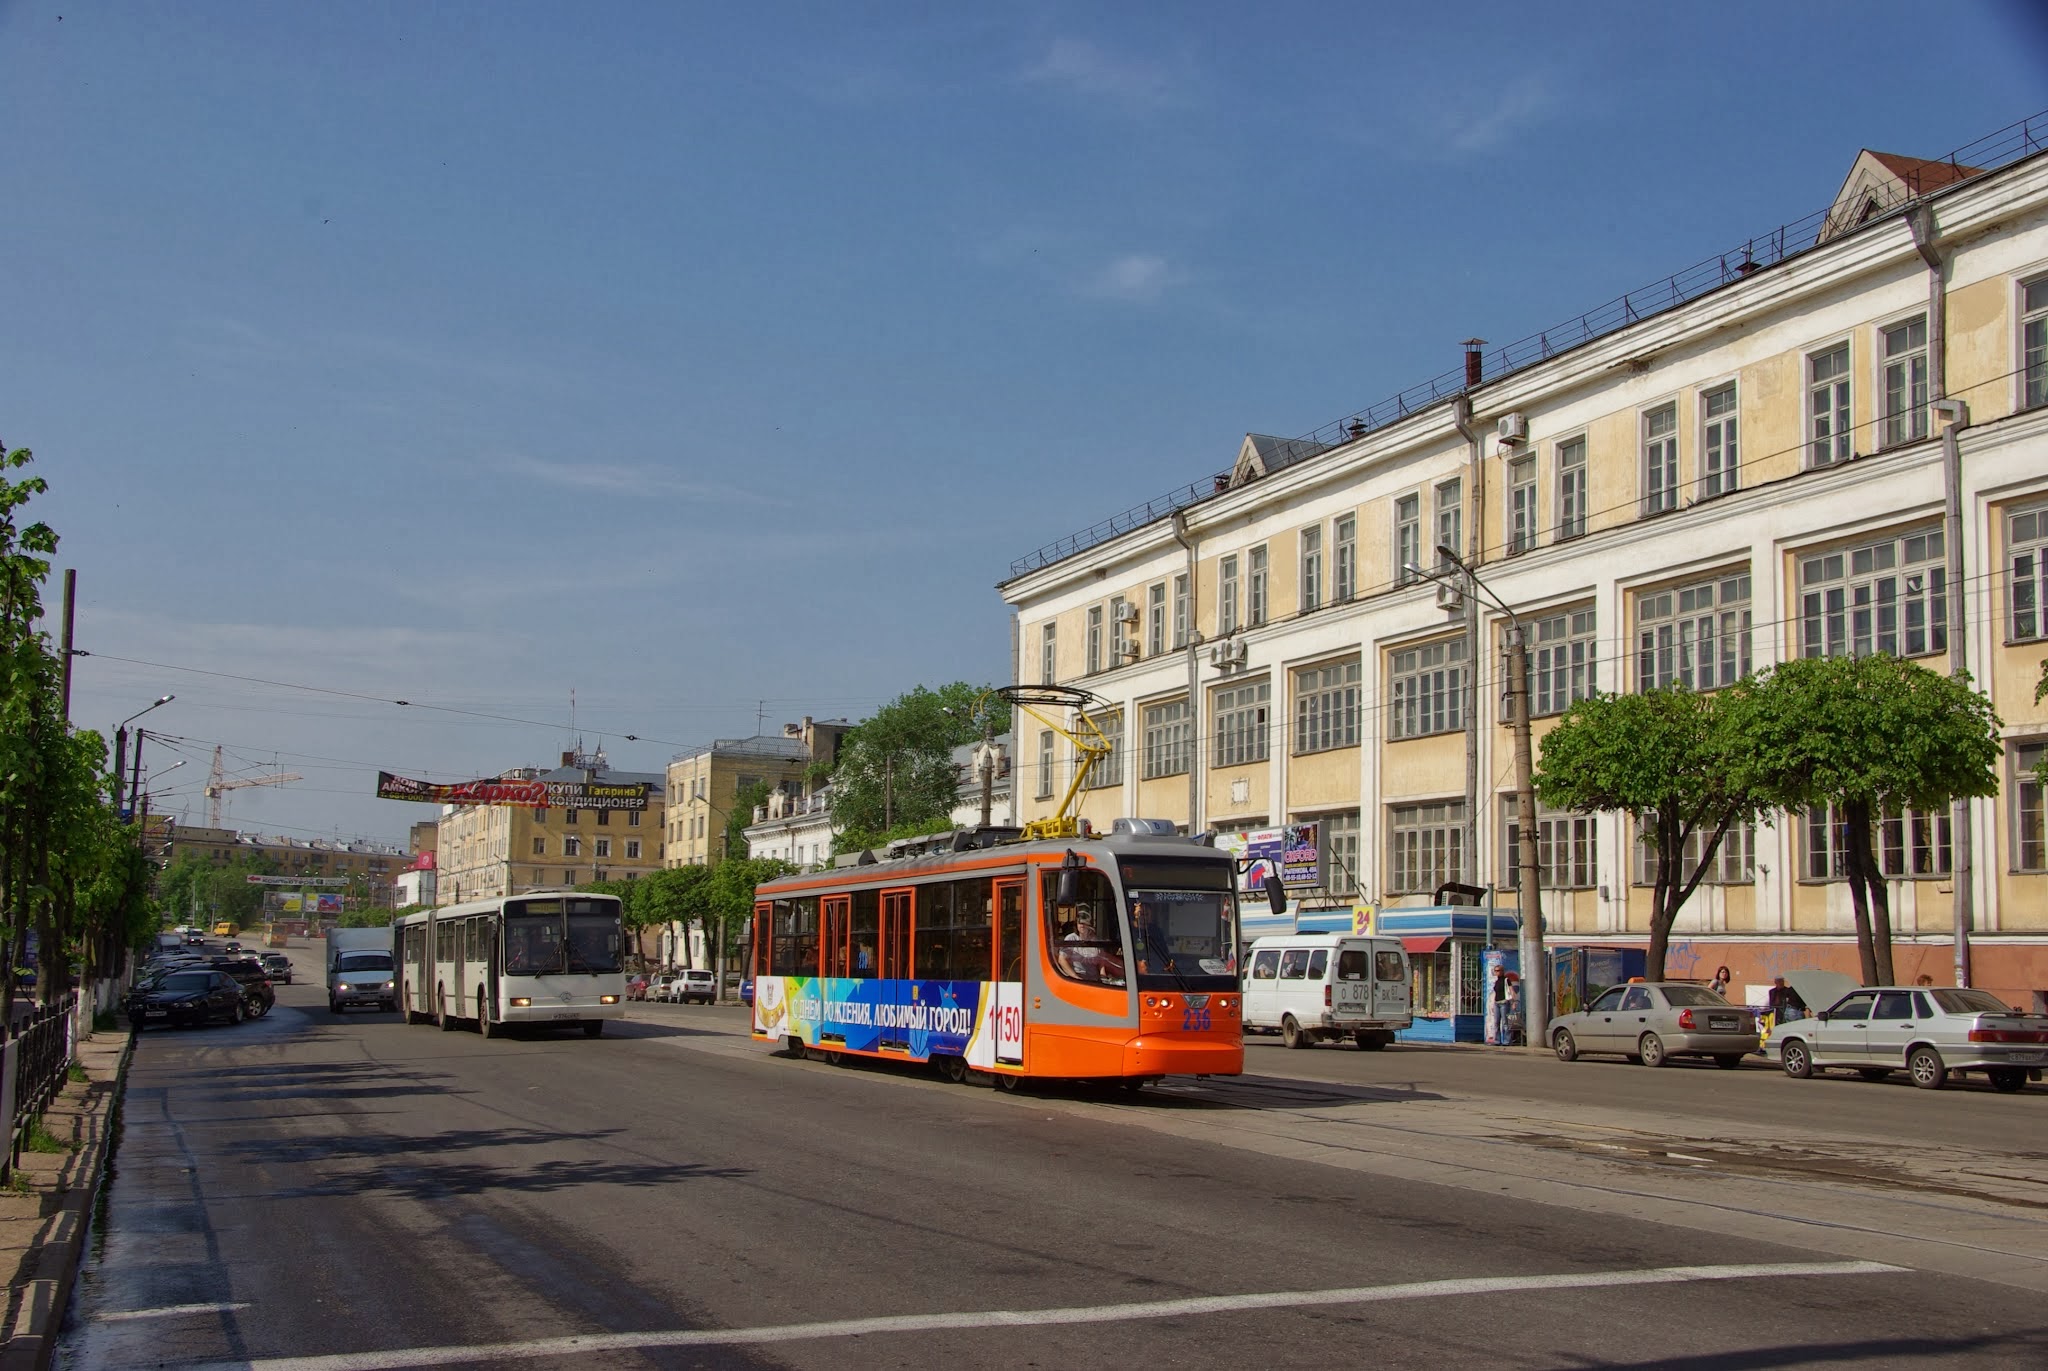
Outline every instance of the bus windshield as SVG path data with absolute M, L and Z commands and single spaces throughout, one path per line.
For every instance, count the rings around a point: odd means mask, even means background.
M 1127 857 L 1121 864 L 1139 989 L 1231 990 L 1237 988 L 1236 905 L 1232 883 L 1233 867 L 1227 860 L 1197 861 Z
M 618 906 L 609 900 L 585 899 L 531 900 L 508 908 L 504 920 L 504 969 L 507 975 L 614 974 L 621 970 L 621 940 Z

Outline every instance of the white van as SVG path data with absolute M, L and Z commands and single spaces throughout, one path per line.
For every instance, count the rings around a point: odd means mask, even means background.
M 1318 1041 L 1350 1036 L 1361 1049 L 1380 1050 L 1393 1041 L 1395 1032 L 1411 1025 L 1409 961 L 1400 939 L 1335 933 L 1261 936 L 1250 946 L 1243 986 L 1243 1017 L 1247 1030 L 1279 1031 L 1289 1048 L 1306 1048 Z

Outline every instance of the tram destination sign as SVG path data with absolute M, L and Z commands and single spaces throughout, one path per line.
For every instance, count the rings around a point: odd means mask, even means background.
M 376 793 L 379 798 L 447 805 L 500 805 L 517 807 L 639 811 L 648 809 L 650 786 L 641 782 L 567 781 L 554 782 L 535 779 L 500 778 L 437 784 L 379 771 Z

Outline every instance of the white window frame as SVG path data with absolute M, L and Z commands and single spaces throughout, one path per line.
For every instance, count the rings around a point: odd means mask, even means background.
M 1716 850 L 1714 860 L 1700 879 L 1703 885 L 1737 886 L 1754 883 L 1755 838 L 1754 825 L 1737 821 L 1729 826 Z M 1631 821 L 1634 834 L 1632 884 L 1649 888 L 1655 884 L 1657 855 L 1648 824 Z M 1685 842 L 1679 869 L 1679 879 L 1684 880 L 1697 865 L 1709 831 L 1696 827 Z
M 1332 526 L 1332 603 L 1343 603 L 1357 595 L 1357 552 L 1356 539 L 1357 519 L 1355 514 L 1345 514 L 1334 520 Z
M 1093 675 L 1103 670 L 1103 630 L 1104 606 L 1097 604 L 1088 607 L 1086 612 L 1084 644 L 1084 665 L 1086 674 Z
M 2010 791 L 2011 797 L 2012 839 L 2008 865 L 2013 872 L 2048 872 L 2048 802 L 2047 790 L 2035 769 L 2039 762 L 2048 756 L 2048 735 L 2007 739 L 2007 751 L 2012 773 Z
M 625 844 L 625 860 L 639 860 L 642 856 L 642 842 L 638 839 L 626 839 Z
M 2005 517 L 2008 610 L 2007 621 L 2007 643 L 2032 642 L 2048 638 L 2048 503 L 2009 511 Z
M 1739 424 L 1740 408 L 1737 383 L 1732 380 L 1705 390 L 1699 396 L 1702 429 L 1698 485 L 1700 499 L 1707 499 L 1735 492 L 1740 488 Z
M 1300 530 L 1300 608 L 1303 613 L 1313 612 L 1322 606 L 1323 556 L 1323 529 L 1320 523 L 1306 526 Z
M 2018 282 L 2016 309 L 2019 319 L 2019 349 L 2020 355 L 2018 404 L 2021 409 L 2034 409 L 2048 404 L 2048 275 Z
M 1464 727 L 1465 672 L 1468 668 L 1465 637 L 1461 635 L 1390 651 L 1387 658 L 1390 681 L 1388 738 L 1395 740 L 1423 737 L 1458 731 Z
M 1455 478 L 1437 484 L 1434 490 L 1435 528 L 1436 542 L 1432 546 L 1430 558 L 1426 562 L 1418 559 L 1418 565 L 1435 565 L 1442 559 L 1433 552 L 1436 545 L 1446 547 L 1464 556 L 1462 480 Z
M 1125 733 L 1123 712 L 1119 709 L 1100 714 L 1088 716 L 1109 745 L 1109 752 L 1097 760 L 1085 779 L 1084 789 L 1093 790 L 1122 786 L 1124 777 Z
M 1538 861 L 1542 889 L 1590 890 L 1599 884 L 1597 815 L 1577 813 L 1538 804 L 1536 816 Z M 1513 791 L 1498 796 L 1502 838 L 1501 854 L 1501 888 L 1513 890 L 1518 883 L 1519 835 L 1518 801 Z
M 1166 649 L 1167 635 L 1167 587 L 1164 581 L 1151 584 L 1147 593 L 1147 652 L 1152 657 L 1162 656 Z
M 1109 645 L 1109 658 L 1111 666 L 1120 666 L 1136 658 L 1135 646 L 1127 650 L 1127 645 L 1135 645 L 1136 637 L 1126 638 L 1124 621 L 1119 619 L 1117 611 L 1130 609 L 1130 602 L 1124 595 L 1113 596 L 1109 605 L 1108 623 L 1110 636 Z
M 1039 732 L 1038 747 L 1038 777 L 1035 799 L 1044 800 L 1052 798 L 1054 791 L 1054 773 L 1055 769 L 1054 734 L 1049 729 Z
M 1054 684 L 1057 680 L 1057 621 L 1048 621 L 1041 628 L 1041 684 Z
M 1173 627 L 1172 631 L 1173 647 L 1177 650 L 1185 648 L 1189 643 L 1191 603 L 1188 574 L 1183 573 L 1173 577 Z
M 595 839 L 595 846 L 594 857 L 601 859 L 609 859 L 611 855 L 611 840 L 607 837 L 600 837 Z
M 1924 440 L 1930 433 L 1929 393 L 1929 351 L 1926 315 L 1922 312 L 1878 327 L 1877 332 L 1881 448 L 1888 449 Z M 1899 351 L 1893 352 L 1894 337 L 1905 334 L 1907 341 Z M 1917 344 L 1910 336 L 1918 328 Z
M 1417 804 L 1389 805 L 1388 810 L 1388 863 L 1384 888 L 1386 894 L 1432 893 L 1440 884 L 1465 876 L 1463 847 L 1465 806 L 1461 799 Z
M 1933 655 L 1947 651 L 1947 610 L 1945 541 L 1939 521 L 1915 526 L 1895 535 L 1800 555 L 1796 564 L 1799 611 L 1798 653 L 1803 657 L 1882 653 L 1911 658 Z
M 1537 545 L 1538 529 L 1537 488 L 1537 458 L 1534 452 L 1511 456 L 1505 464 L 1508 524 L 1509 534 L 1507 552 L 1511 557 L 1532 549 Z
M 1238 628 L 1239 590 L 1238 576 L 1239 560 L 1238 554 L 1227 554 L 1219 560 L 1218 631 L 1220 636 L 1233 632 Z
M 1248 550 L 1246 565 L 1246 627 L 1260 627 L 1268 621 L 1269 559 L 1267 546 L 1259 545 Z
M 1424 565 L 1420 541 L 1421 516 L 1420 491 L 1394 497 L 1393 505 L 1395 569 L 1393 579 L 1396 585 L 1407 585 L 1419 579 L 1418 575 L 1408 569 L 1411 565 L 1418 568 Z
M 1187 774 L 1191 766 L 1193 741 L 1192 721 L 1188 698 L 1182 698 L 1141 706 L 1142 747 L 1141 760 L 1141 779 L 1148 779 Z
M 1807 408 L 1807 467 L 1814 470 L 1852 459 L 1855 455 L 1852 382 L 1852 349 L 1848 339 L 1840 339 L 1829 345 L 1805 353 L 1805 372 Z M 1829 367 L 1827 376 L 1819 375 L 1823 363 Z
M 1293 752 L 1299 755 L 1359 746 L 1362 734 L 1362 660 L 1356 655 L 1344 659 L 1298 668 L 1291 672 L 1295 696 Z
M 1213 765 L 1219 768 L 1261 762 L 1269 759 L 1271 678 L 1256 679 L 1213 690 L 1211 697 L 1213 728 Z
M 1587 438 L 1582 434 L 1559 440 L 1554 447 L 1558 496 L 1555 541 L 1562 542 L 1585 535 L 1588 510 L 1588 493 L 1586 460 Z
M 1341 811 L 1295 815 L 1295 822 L 1314 822 L 1321 828 L 1330 863 L 1323 873 L 1322 890 L 1329 895 L 1339 897 L 1355 896 L 1362 888 L 1361 847 L 1363 828 L 1360 812 L 1356 809 Z
M 1679 474 L 1677 408 L 1675 400 L 1640 411 L 1639 421 L 1640 469 L 1641 487 L 1640 510 L 1646 516 L 1669 512 L 1678 508 Z
M 1751 669 L 1752 583 L 1746 567 L 1683 583 L 1638 592 L 1635 600 L 1636 662 L 1637 690 L 1642 691 L 1674 685 L 1701 691 L 1722 688 L 1748 675 Z
M 1532 718 L 1562 713 L 1572 704 L 1597 693 L 1598 634 L 1596 606 L 1589 604 L 1543 615 L 1531 627 L 1530 659 L 1532 664 L 1531 700 Z
M 1873 838 L 1873 855 L 1885 880 L 1935 880 L 1953 874 L 1952 808 L 1944 807 L 1933 813 L 1894 808 L 1879 818 Z M 1846 879 L 1846 853 L 1839 841 L 1838 819 L 1831 808 L 1811 809 L 1801 816 L 1803 835 L 1800 874 L 1802 883 L 1825 882 Z

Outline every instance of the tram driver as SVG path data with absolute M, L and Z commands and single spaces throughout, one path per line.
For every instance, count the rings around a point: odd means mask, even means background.
M 1092 906 L 1086 902 L 1074 905 L 1072 922 L 1062 924 L 1062 936 L 1054 954 L 1062 972 L 1079 981 L 1120 986 L 1125 983 L 1125 970 L 1118 942 L 1104 936 L 1097 926 Z

